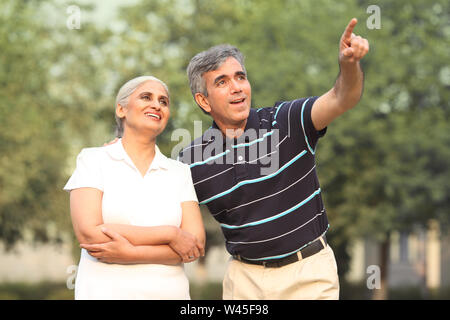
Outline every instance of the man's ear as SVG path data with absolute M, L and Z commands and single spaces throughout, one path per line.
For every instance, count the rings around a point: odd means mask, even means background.
M 209 102 L 207 98 L 204 94 L 200 93 L 196 93 L 194 97 L 195 97 L 195 100 L 197 103 L 205 112 L 210 113 L 211 109 Z

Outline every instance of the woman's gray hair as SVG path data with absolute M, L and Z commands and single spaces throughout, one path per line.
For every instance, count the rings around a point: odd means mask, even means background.
M 156 81 L 160 83 L 165 89 L 169 96 L 169 91 L 167 86 L 164 82 L 157 78 L 152 76 L 140 76 L 126 82 L 119 90 L 116 98 L 116 102 L 115 107 L 119 104 L 123 107 L 127 107 L 130 95 L 142 84 L 148 81 Z M 115 113 L 116 124 L 117 122 L 116 133 L 116 137 L 122 137 L 124 128 L 123 123 L 123 118 L 119 118 Z
M 244 57 L 238 48 L 235 47 L 228 44 L 221 44 L 199 53 L 192 58 L 187 68 L 187 73 L 190 85 L 191 92 L 195 101 L 195 93 L 203 93 L 207 98 L 208 94 L 205 81 L 202 76 L 205 73 L 209 71 L 217 70 L 225 60 L 231 57 L 235 58 L 241 65 L 245 73 L 247 73 L 244 64 Z M 201 108 L 204 113 L 206 112 Z

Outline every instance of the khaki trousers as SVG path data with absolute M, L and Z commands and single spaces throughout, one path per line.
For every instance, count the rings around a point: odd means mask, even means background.
M 329 245 L 312 256 L 279 268 L 267 268 L 263 266 L 249 264 L 230 258 L 223 283 L 223 300 L 318 300 L 322 299 L 335 300 L 339 300 L 339 284 L 336 261 L 333 251 Z

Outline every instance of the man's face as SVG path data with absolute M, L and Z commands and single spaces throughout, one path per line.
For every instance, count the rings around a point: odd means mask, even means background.
M 244 129 L 249 113 L 251 105 L 251 86 L 241 65 L 234 57 L 228 57 L 217 70 L 207 72 L 203 75 L 206 85 L 208 96 L 206 97 L 202 94 L 196 93 L 196 100 L 205 111 L 210 113 L 214 120 L 221 129 L 235 129 L 239 128 Z

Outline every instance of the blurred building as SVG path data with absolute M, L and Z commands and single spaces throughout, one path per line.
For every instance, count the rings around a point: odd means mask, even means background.
M 420 227 L 415 228 L 412 232 L 393 232 L 390 236 L 388 272 L 388 282 L 390 288 L 403 287 L 416 287 L 425 286 L 430 289 L 434 289 L 442 287 L 450 287 L 450 237 L 449 233 L 441 234 L 438 222 L 432 221 L 427 229 Z M 350 282 L 365 282 L 370 273 L 370 266 L 380 266 L 379 246 L 376 242 L 368 239 L 361 239 L 353 243 L 350 254 L 351 257 L 350 268 L 346 278 Z
M 43 281 L 56 282 L 66 282 L 73 271 L 70 267 L 76 264 L 71 254 L 71 245 L 66 243 L 61 245 L 34 245 L 29 242 L 20 242 L 11 250 L 7 252 L 2 244 L 0 244 L 0 283 L 38 283 Z

